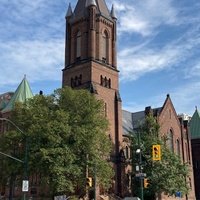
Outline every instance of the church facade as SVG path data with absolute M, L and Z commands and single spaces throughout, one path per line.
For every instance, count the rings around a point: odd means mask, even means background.
M 148 107 L 143 111 L 136 113 L 132 113 L 128 111 L 122 111 L 122 102 L 119 90 L 119 73 L 117 65 L 116 47 L 117 35 L 116 30 L 117 22 L 114 7 L 109 10 L 104 0 L 78 0 L 74 12 L 69 4 L 66 16 L 65 60 L 65 65 L 63 69 L 62 86 L 69 86 L 75 89 L 87 89 L 99 99 L 103 100 L 104 104 L 104 113 L 110 124 L 108 133 L 107 133 L 113 144 L 113 150 L 110 158 L 110 162 L 115 171 L 115 176 L 112 183 L 112 187 L 110 192 L 120 197 L 131 196 L 133 191 L 131 180 L 132 180 L 131 153 L 132 155 L 130 144 L 127 133 L 133 130 L 136 120 L 143 120 L 146 112 L 154 112 L 156 118 L 161 127 L 161 134 L 168 134 L 170 141 L 169 145 L 176 154 L 180 155 L 182 162 L 188 162 L 191 171 L 190 176 L 186 181 L 190 184 L 190 194 L 181 198 L 187 200 L 195 200 L 193 179 L 192 162 L 190 138 L 189 137 L 187 122 L 178 117 L 169 96 L 168 95 L 165 102 L 162 107 L 155 109 Z M 177 198 L 173 197 L 168 197 L 162 193 L 159 200 L 169 199 L 173 200 Z M 2 113 L 2 117 L 6 117 L 6 113 Z M 2 130 L 3 132 L 3 126 L 0 126 Z M 7 96 L 3 95 L 2 99 Z
M 119 92 L 119 72 L 117 68 L 116 55 L 116 18 L 114 8 L 109 11 L 104 0 L 79 0 L 73 13 L 70 4 L 66 16 L 66 31 L 65 64 L 63 71 L 63 77 L 62 86 L 68 86 L 79 89 L 88 89 L 104 102 L 104 111 L 110 125 L 108 134 L 113 144 L 113 152 L 110 158 L 112 164 L 115 171 L 115 176 L 112 187 L 114 193 L 120 196 L 122 195 L 122 166 L 120 148 L 122 141 L 122 117 L 121 100 Z

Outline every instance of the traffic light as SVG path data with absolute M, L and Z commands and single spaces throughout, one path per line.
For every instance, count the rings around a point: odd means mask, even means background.
M 144 179 L 144 188 L 148 188 L 150 184 L 149 181 L 149 179 L 145 178 Z
M 159 145 L 153 145 L 152 150 L 152 159 L 155 161 L 160 161 L 161 159 L 161 146 Z
M 87 177 L 86 181 L 86 185 L 89 187 L 92 187 L 92 177 Z

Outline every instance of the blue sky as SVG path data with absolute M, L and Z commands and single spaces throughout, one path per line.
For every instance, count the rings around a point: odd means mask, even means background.
M 167 94 L 169 93 L 176 109 L 177 113 L 184 113 L 193 114 L 196 106 L 200 106 L 200 7 L 200 2 L 197 0 L 166 0 L 162 1 L 158 0 L 106 0 L 109 10 L 114 3 L 118 19 L 118 67 L 120 71 L 120 91 L 123 102 L 123 108 L 135 112 L 144 109 L 146 106 L 159 107 L 163 104 Z M 65 16 L 70 0 L 0 0 L 0 94 L 9 91 L 14 91 L 23 78 L 25 73 L 34 93 L 38 93 L 41 89 L 47 94 L 52 93 L 54 89 L 61 87 L 62 71 L 64 63 Z M 77 1 L 74 0 L 71 1 L 73 9 Z

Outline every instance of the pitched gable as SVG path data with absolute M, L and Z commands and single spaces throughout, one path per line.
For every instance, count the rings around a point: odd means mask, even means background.
M 9 112 L 13 110 L 14 106 L 17 102 L 20 102 L 25 103 L 26 100 L 33 97 L 33 93 L 32 92 L 29 84 L 27 80 L 26 81 L 26 77 L 24 77 L 24 78 L 16 90 L 14 94 L 11 99 L 6 106 L 1 112 L 4 113 Z
M 159 122 L 161 126 L 164 121 L 167 122 L 175 123 L 174 122 L 176 121 L 177 124 L 180 125 L 180 122 L 177 114 L 171 99 L 169 94 L 168 93 L 165 101 L 159 114 Z

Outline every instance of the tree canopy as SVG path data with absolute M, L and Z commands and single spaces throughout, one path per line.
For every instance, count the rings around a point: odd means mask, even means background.
M 147 178 L 150 183 L 148 188 L 144 190 L 144 195 L 150 199 L 154 199 L 156 194 L 157 195 L 164 193 L 170 196 L 174 195 L 178 192 L 180 192 L 184 195 L 187 194 L 189 189 L 186 180 L 189 174 L 189 172 L 187 164 L 183 163 L 180 157 L 172 151 L 169 148 L 166 143 L 167 138 L 161 136 L 159 131 L 160 127 L 155 118 L 151 115 L 146 117 L 145 121 L 137 131 L 132 140 L 133 149 L 142 148 L 142 162 L 143 172 L 147 174 Z M 158 144 L 161 146 L 161 156 L 162 156 L 160 161 L 152 161 L 152 146 Z M 138 135 L 140 135 L 141 140 L 139 148 L 138 144 Z M 136 155 L 134 163 L 138 163 L 138 158 Z
M 112 145 L 106 133 L 108 130 L 108 122 L 103 113 L 103 103 L 94 96 L 85 90 L 73 90 L 67 87 L 66 88 L 58 89 L 51 95 L 37 95 L 24 104 L 17 104 L 10 118 L 15 124 L 23 130 L 24 135 L 10 125 L 8 131 L 1 136 L 0 145 L 0 151 L 8 152 L 23 160 L 24 159 L 25 141 L 27 138 L 28 154 L 28 172 L 29 176 L 38 175 L 40 178 L 40 185 L 45 187 L 48 185 L 49 190 L 54 194 L 72 193 L 76 191 L 83 191 L 85 187 L 86 177 L 87 172 L 92 177 L 96 176 L 99 184 L 106 188 L 110 185 L 111 178 L 113 174 L 112 168 L 106 159 L 109 157 Z M 11 171 L 18 175 L 23 173 L 23 169 L 20 163 L 4 159 L 4 162 L 12 162 L 12 165 L 8 165 L 7 170 L 11 175 Z

